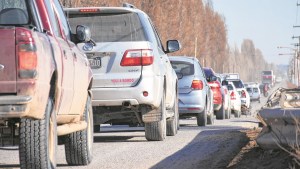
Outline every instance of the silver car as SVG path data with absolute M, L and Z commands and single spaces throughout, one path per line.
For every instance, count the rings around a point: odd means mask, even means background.
M 181 117 L 185 117 L 196 116 L 197 118 L 197 126 L 204 126 L 207 124 L 212 124 L 214 119 L 213 110 L 213 94 L 207 82 L 205 75 L 199 62 L 196 58 L 192 57 L 177 56 L 175 57 L 170 57 L 171 62 L 172 66 L 176 73 L 178 77 L 179 101 L 179 113 Z
M 172 67 L 167 54 L 181 49 L 178 40 L 171 40 L 167 42 L 166 51 L 163 47 L 158 34 L 153 24 L 147 14 L 131 5 L 128 4 L 123 7 L 103 7 L 81 8 L 71 8 L 65 9 L 66 14 L 73 30 L 78 23 L 89 26 L 91 30 L 92 38 L 91 43 L 80 43 L 79 48 L 83 50 L 89 58 L 94 77 L 92 87 L 95 131 L 100 131 L 99 124 L 107 123 L 114 124 L 139 124 L 145 126 L 145 135 L 147 140 L 164 140 L 166 135 L 172 136 L 176 134 L 178 129 L 177 77 Z
M 250 100 L 252 101 L 256 101 L 260 102 L 260 99 L 261 93 L 258 85 L 248 85 L 248 87 L 246 87 L 247 91 L 248 92 L 250 96 Z

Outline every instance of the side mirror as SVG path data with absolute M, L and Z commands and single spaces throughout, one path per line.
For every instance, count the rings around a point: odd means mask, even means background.
M 178 79 L 182 79 L 183 78 L 183 74 L 181 73 L 176 73 Z
M 82 25 L 78 25 L 76 29 L 76 35 L 77 39 L 81 42 L 90 42 L 91 40 L 91 32 L 89 28 L 89 27 Z
M 170 53 L 175 52 L 181 49 L 181 45 L 178 40 L 168 40 L 167 43 L 167 49 L 166 53 Z

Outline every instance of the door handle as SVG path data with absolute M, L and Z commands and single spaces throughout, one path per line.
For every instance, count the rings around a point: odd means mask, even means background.
M 66 50 L 63 50 L 63 55 L 65 59 L 67 59 L 66 52 Z
M 4 65 L 0 64 L 0 70 L 1 72 L 4 68 Z

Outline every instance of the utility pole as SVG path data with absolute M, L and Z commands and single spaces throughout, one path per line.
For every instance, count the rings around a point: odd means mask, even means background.
M 298 44 L 297 49 L 295 52 L 294 63 L 294 74 L 295 78 L 294 76 L 296 83 L 296 85 L 299 86 L 300 82 L 299 83 L 300 78 L 299 67 L 299 52 L 300 48 Z M 300 43 L 300 36 L 294 36 L 292 37 L 293 39 L 297 38 L 299 41 L 299 45 Z M 297 4 L 298 7 L 300 4 Z M 300 26 L 296 26 L 299 27 L 300 27 Z

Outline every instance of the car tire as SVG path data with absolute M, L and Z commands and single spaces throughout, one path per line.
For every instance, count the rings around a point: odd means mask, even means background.
M 29 168 L 42 169 L 51 169 L 56 168 L 56 159 L 57 137 L 57 128 L 56 115 L 53 111 L 53 104 L 52 99 L 49 98 L 45 111 L 45 118 L 40 120 L 22 118 L 20 124 L 20 141 L 19 148 L 20 168 L 26 168 L 31 169 Z
M 234 115 L 236 118 L 240 118 L 241 114 L 241 111 L 234 110 L 236 111 L 234 111 Z
M 221 119 L 221 120 L 225 119 L 225 110 L 223 104 L 220 109 L 220 111 L 219 109 L 216 113 L 216 119 Z
M 163 141 L 166 137 L 166 116 L 165 118 L 166 112 L 165 99 L 165 95 L 164 93 L 161 100 L 160 106 L 157 110 L 158 112 L 159 110 L 162 116 L 161 120 L 157 122 L 153 122 L 145 123 L 145 136 L 148 141 Z M 163 90 L 163 94 L 164 92 Z
M 203 112 L 197 114 L 197 125 L 200 126 L 206 126 L 207 124 L 207 107 L 206 105 L 203 111 Z
M 69 166 L 70 165 L 76 166 L 83 165 L 87 165 L 91 162 L 92 158 L 92 154 L 93 134 L 93 130 L 94 126 L 93 121 L 93 115 L 90 96 L 88 96 L 85 107 L 83 118 L 87 123 L 87 128 L 83 130 L 72 133 L 65 136 L 65 150 L 66 160 Z
M 167 123 L 167 129 L 166 133 L 167 131 L 166 135 L 169 136 L 175 136 L 177 134 L 178 126 L 178 100 L 177 93 L 176 95 L 173 108 L 172 109 L 173 113 L 174 111 L 174 117 L 172 117 L 169 119 L 168 119 L 166 123 Z

